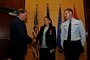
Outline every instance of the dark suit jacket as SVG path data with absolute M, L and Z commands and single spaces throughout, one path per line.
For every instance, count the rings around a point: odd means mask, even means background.
M 27 50 L 27 46 L 28 42 L 29 44 L 33 41 L 32 40 L 27 34 L 26 27 L 24 21 L 21 21 L 18 17 L 14 17 L 16 18 L 12 20 L 10 30 L 10 41 L 8 47 L 9 47 L 8 51 L 9 49 L 9 53 L 16 54 L 20 54 L 18 53 L 22 54 L 25 54 Z
M 56 48 L 56 30 L 54 26 L 50 26 L 46 33 L 46 37 L 45 40 L 46 38 L 46 43 L 47 47 L 54 48 Z M 39 34 L 37 37 L 37 38 L 39 41 L 40 42 L 40 46 L 41 46 L 43 34 L 45 26 L 41 26 Z

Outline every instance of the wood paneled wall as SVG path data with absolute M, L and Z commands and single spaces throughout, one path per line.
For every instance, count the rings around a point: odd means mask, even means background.
M 25 0 L 0 0 L 0 6 L 1 7 L 6 8 L 9 8 L 7 9 L 2 12 L 1 9 L 0 7 L 0 9 L 0 60 L 3 60 L 6 56 L 6 50 L 8 42 L 8 41 L 10 38 L 10 21 L 12 20 L 13 16 L 10 16 L 7 11 L 8 9 L 13 9 L 11 10 L 22 8 L 24 9 L 25 7 Z

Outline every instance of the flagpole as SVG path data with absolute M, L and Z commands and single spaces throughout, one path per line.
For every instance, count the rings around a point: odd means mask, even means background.
M 61 41 L 61 27 L 62 19 L 61 8 L 61 4 L 59 4 L 59 11 L 58 18 L 58 22 L 57 35 L 57 45 L 59 53 L 60 56 L 62 52 Z
M 36 9 L 38 6 L 38 4 L 36 4 Z
M 79 20 L 76 10 L 76 5 L 75 0 L 74 1 L 73 12 L 74 19 L 75 18 Z
M 36 39 L 36 37 L 39 31 L 38 24 L 39 26 L 38 21 L 38 4 L 36 4 L 36 10 L 34 20 L 34 29 L 33 34 L 33 38 Z M 38 59 L 39 59 L 39 41 L 35 41 L 33 44 L 32 48 L 33 50 L 34 57 L 35 59 L 33 60 Z
M 76 4 L 75 5 L 75 0 L 74 1 L 74 8 Z
M 37 21 L 38 21 L 38 6 L 40 5 L 36 4 L 36 17 Z M 37 22 L 36 27 L 38 27 L 38 31 L 39 29 L 39 23 Z
M 59 4 L 59 8 L 61 8 L 61 4 Z

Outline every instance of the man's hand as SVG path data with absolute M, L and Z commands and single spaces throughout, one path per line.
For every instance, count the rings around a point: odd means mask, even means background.
M 55 52 L 55 49 L 51 49 L 50 52 L 51 53 Z

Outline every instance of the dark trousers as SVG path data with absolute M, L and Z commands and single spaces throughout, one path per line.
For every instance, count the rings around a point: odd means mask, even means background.
M 11 59 L 14 60 L 26 60 L 24 58 L 25 56 L 24 51 L 20 50 L 21 51 L 15 51 L 17 50 L 13 51 L 12 56 L 11 54 Z
M 50 49 L 48 48 L 40 48 L 40 60 L 55 60 L 55 52 L 51 53 L 50 54 Z
M 9 57 L 11 57 L 12 60 L 26 60 L 24 59 L 26 52 L 27 54 L 27 44 L 26 43 L 22 43 L 22 42 L 18 44 L 15 42 L 12 41 L 14 40 L 10 40 L 7 47 L 7 53 Z
M 24 58 L 27 51 L 26 47 L 24 48 L 19 47 L 15 49 L 14 48 L 11 55 L 11 59 L 14 60 L 26 60 Z M 20 50 L 20 48 L 21 48 L 21 49 Z
M 65 39 L 63 46 L 64 44 L 64 52 L 65 60 L 79 60 L 80 53 L 81 47 L 82 46 L 80 40 L 76 41 L 66 41 Z

